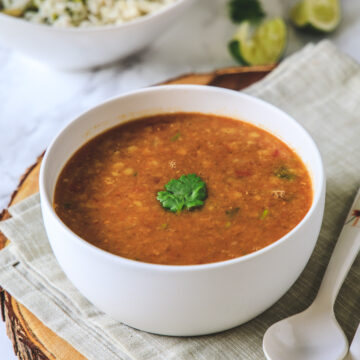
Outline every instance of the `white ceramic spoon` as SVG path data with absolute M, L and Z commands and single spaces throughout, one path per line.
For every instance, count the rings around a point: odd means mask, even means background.
M 268 360 L 342 360 L 348 352 L 348 343 L 346 338 L 335 318 L 333 310 L 334 303 L 341 286 L 360 249 L 360 191 L 359 189 L 332 255 L 316 298 L 312 305 L 306 310 L 301 313 L 280 321 L 269 328 L 264 335 L 263 344 L 264 352 Z

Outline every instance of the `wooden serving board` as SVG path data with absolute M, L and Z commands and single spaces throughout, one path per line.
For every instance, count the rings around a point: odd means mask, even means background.
M 2 318 L 6 323 L 7 333 L 13 344 L 15 354 L 21 359 L 28 360 L 81 360 L 86 359 L 63 339 L 58 336 L 39 321 L 32 313 L 19 303 L 8 293 L 0 288 L 0 303 Z M 240 90 L 261 79 L 269 73 L 275 66 L 270 66 L 248 67 L 236 67 L 221 69 L 210 73 L 194 74 L 189 74 L 168 81 L 163 84 L 192 84 L 217 86 L 236 90 Z M 28 169 L 21 179 L 17 189 L 13 193 L 9 206 L 14 204 L 37 192 L 38 192 L 38 178 L 42 156 L 40 156 L 35 164 Z M 0 232 L 0 249 L 7 245 L 8 241 Z M 6 209 L 0 215 L 0 220 L 4 220 L 10 217 Z

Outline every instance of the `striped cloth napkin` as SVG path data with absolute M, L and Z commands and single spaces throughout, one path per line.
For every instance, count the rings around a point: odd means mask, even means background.
M 133 359 L 144 360 L 164 359 L 168 360 L 215 359 L 264 359 L 262 348 L 262 337 L 268 326 L 281 319 L 305 309 L 313 300 L 352 199 L 360 183 L 360 65 L 341 53 L 328 40 L 316 45 L 310 45 L 282 62 L 269 76 L 245 91 L 250 94 L 261 98 L 283 109 L 295 118 L 311 133 L 318 145 L 323 157 L 327 174 L 327 191 L 325 215 L 321 233 L 315 250 L 306 268 L 298 280 L 279 302 L 255 319 L 246 324 L 225 332 L 208 336 L 183 338 L 158 336 L 132 329 L 106 316 L 86 300 L 71 284 L 58 265 L 49 245 L 43 226 L 38 194 L 10 208 L 12 218 L 0 224 L 0 229 L 12 243 L 0 252 L 0 285 L 27 308 L 47 326 L 64 339 L 87 358 L 95 360 Z M 335 309 L 337 317 L 347 336 L 351 338 L 360 319 L 360 259 L 357 259 L 339 294 Z

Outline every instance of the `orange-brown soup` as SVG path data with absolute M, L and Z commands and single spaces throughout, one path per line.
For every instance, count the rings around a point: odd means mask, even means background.
M 248 123 L 225 117 L 195 113 L 173 113 L 143 118 L 117 126 L 92 139 L 73 155 L 60 174 L 55 190 L 54 207 L 57 214 L 71 230 L 90 243 L 113 254 L 143 262 L 172 265 L 182 265 L 212 263 L 242 256 L 263 248 L 281 238 L 299 223 L 308 211 L 312 202 L 312 185 L 308 171 L 295 152 L 273 135 Z M 165 210 L 157 199 L 157 195 L 171 179 L 176 179 L 185 174 L 197 174 L 207 185 L 207 198 L 202 207 L 190 211 L 186 210 L 176 213 Z

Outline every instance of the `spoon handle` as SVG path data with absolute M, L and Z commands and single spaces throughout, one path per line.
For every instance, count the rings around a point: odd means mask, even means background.
M 338 239 L 329 263 L 317 296 L 316 303 L 321 302 L 323 306 L 328 306 L 332 308 L 342 284 L 356 257 L 360 249 L 360 189 L 359 189 L 347 217 L 343 228 Z

